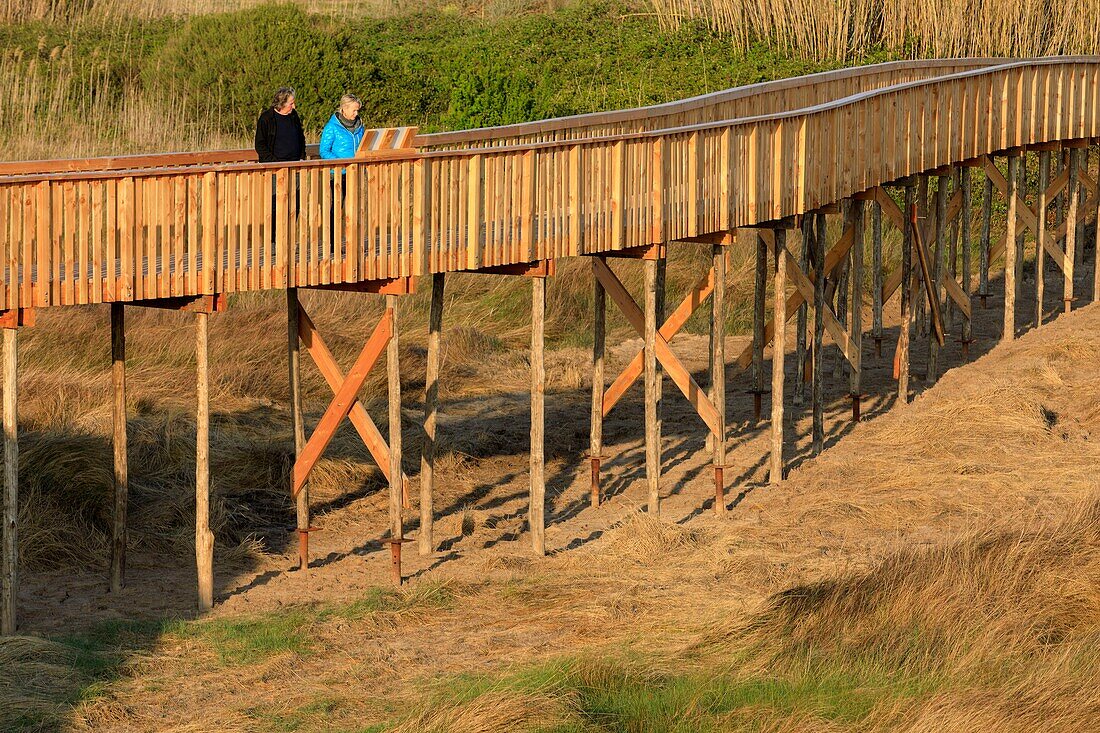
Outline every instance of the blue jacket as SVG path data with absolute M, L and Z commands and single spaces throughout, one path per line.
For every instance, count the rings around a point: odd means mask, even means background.
M 353 132 L 349 132 L 342 124 L 334 113 L 323 129 L 320 140 L 319 149 L 319 154 L 322 159 L 334 159 L 353 158 L 365 134 L 365 128 L 361 123 Z

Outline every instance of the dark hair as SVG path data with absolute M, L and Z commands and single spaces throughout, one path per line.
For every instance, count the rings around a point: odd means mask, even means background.
M 286 86 L 278 88 L 275 92 L 272 105 L 274 109 L 278 110 L 283 108 L 286 104 L 289 98 L 296 96 L 295 91 L 292 87 Z

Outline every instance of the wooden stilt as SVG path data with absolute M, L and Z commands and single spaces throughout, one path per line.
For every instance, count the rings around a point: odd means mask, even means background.
M 1016 246 L 1017 200 L 1016 189 L 1018 178 L 1019 157 L 1011 154 L 1008 159 L 1007 194 L 1008 203 L 1005 241 L 1004 314 L 1003 341 L 1010 341 L 1014 339 L 1015 304 L 1017 287 L 1016 278 L 1016 268 L 1017 250 Z
M 883 336 L 883 311 L 882 292 L 883 264 L 882 241 L 882 213 L 881 206 L 878 201 L 873 201 L 871 205 L 872 217 L 872 334 L 875 344 L 876 358 L 881 358 L 881 348 Z
M 603 435 L 603 406 L 605 347 L 606 297 L 604 287 L 595 273 L 595 262 L 593 262 L 594 300 L 593 323 L 592 378 L 592 398 L 590 428 L 590 450 L 591 476 L 590 505 L 597 508 L 600 504 L 600 471 Z
M 386 295 L 386 306 L 392 326 L 392 333 L 387 345 L 387 385 L 390 461 L 389 484 L 389 508 L 391 549 L 395 554 L 395 579 L 399 585 L 402 579 L 400 567 L 401 544 L 403 540 L 402 463 L 402 432 L 401 393 L 399 355 L 399 331 L 396 313 L 398 295 Z
M 773 340 L 772 366 L 771 421 L 771 447 L 769 480 L 771 484 L 776 485 L 782 482 L 784 461 L 783 453 L 784 433 L 784 375 L 786 315 L 786 265 L 785 247 L 786 231 L 778 228 L 775 232 L 774 261 L 775 266 L 774 285 L 774 311 L 775 333 Z
M 796 376 L 792 401 L 796 405 L 802 405 L 805 400 L 805 394 L 807 363 L 808 303 L 804 301 L 798 308 L 796 328 Z M 806 214 L 802 219 L 799 266 L 803 274 L 808 272 L 810 254 L 814 239 L 814 218 L 812 214 Z
M 918 178 L 918 226 L 922 227 L 921 232 L 923 234 L 929 218 L 929 203 L 930 195 L 929 176 L 921 174 Z M 914 315 L 916 322 L 918 335 L 925 336 L 928 332 L 928 325 L 925 298 L 918 298 L 911 304 L 914 309 Z
M 1082 174 L 1087 175 L 1089 168 L 1089 148 L 1083 146 L 1077 150 L 1078 166 L 1078 209 L 1087 201 L 1087 194 L 1082 193 L 1083 186 L 1080 180 Z M 1085 218 L 1075 216 L 1072 220 L 1076 222 L 1075 242 L 1076 264 L 1083 266 L 1084 262 Z
M 1016 279 L 1017 289 L 1016 296 L 1018 300 L 1020 287 L 1023 282 L 1025 257 L 1025 241 L 1026 229 L 1017 224 L 1016 233 Z M 1022 200 L 1026 200 L 1027 190 L 1026 180 L 1027 164 L 1027 155 L 1026 151 L 1020 154 L 1020 162 L 1017 168 L 1017 181 L 1016 196 Z
M 644 314 L 645 322 L 644 326 L 645 432 L 646 473 L 648 493 L 648 511 L 657 516 L 660 510 L 659 484 L 660 480 L 660 442 L 658 422 L 658 384 L 656 350 L 657 306 L 657 261 L 647 259 L 644 263 L 645 273 Z
M 114 505 L 110 581 L 111 592 L 119 592 L 125 586 L 125 578 L 127 539 L 128 469 L 127 450 L 127 423 L 125 385 L 125 338 L 124 303 L 114 301 L 111 305 L 111 330 L 113 401 L 112 417 L 114 474 Z
M 862 362 L 862 343 L 863 327 L 862 323 L 863 289 L 864 202 L 860 200 L 852 200 L 850 212 L 853 230 L 853 243 L 851 251 L 851 295 L 850 334 L 853 362 L 849 364 L 849 382 L 853 421 L 860 421 Z
M 17 605 L 18 591 L 18 455 L 17 418 L 17 328 L 3 328 L 3 408 L 4 450 L 3 553 L 3 560 L 0 569 L 0 635 L 11 635 L 16 633 L 18 621 Z
M 715 244 L 712 253 L 713 257 L 714 287 L 712 298 L 711 325 L 712 403 L 717 408 L 718 420 L 718 429 L 713 438 L 713 465 L 715 477 L 715 512 L 719 517 L 725 513 L 724 482 L 726 432 L 725 359 L 726 312 L 725 307 L 725 247 Z M 758 317 L 754 319 L 754 327 L 758 321 L 760 328 L 756 337 L 761 353 L 763 349 L 763 310 L 762 303 Z M 764 298 L 764 287 L 760 282 L 758 270 L 757 288 L 758 298 Z M 764 243 L 758 238 L 758 253 Z M 764 253 L 765 259 L 764 266 L 766 271 L 766 247 Z
M 420 514 L 420 525 L 418 539 L 419 555 L 430 555 L 435 549 L 433 534 L 434 512 L 434 463 L 437 445 L 437 415 L 439 399 L 439 376 L 441 357 L 441 337 L 445 281 L 445 273 L 434 273 L 432 277 L 432 292 L 429 319 L 429 328 L 427 346 L 424 409 L 424 434 L 421 455 L 420 494 L 419 502 Z
M 197 372 L 196 449 L 196 561 L 198 581 L 198 606 L 201 612 L 211 609 L 213 604 L 213 559 L 214 537 L 209 528 L 209 385 L 208 362 L 208 329 L 209 313 L 196 313 L 196 360 Z
M 911 220 L 910 215 L 914 205 L 916 189 L 911 183 L 905 186 L 904 198 L 906 219 L 904 230 L 901 257 L 902 278 L 901 291 L 901 321 L 899 325 L 899 336 L 894 369 L 898 384 L 898 404 L 905 405 L 909 402 L 910 345 L 913 316 L 912 300 L 914 224 Z
M 959 218 L 957 214 L 951 222 L 947 243 L 944 281 L 958 282 L 958 264 Z M 956 306 L 954 299 L 950 295 L 950 288 L 943 290 L 945 331 L 949 332 L 953 328 Z M 956 193 L 961 192 L 961 167 L 954 171 L 952 177 L 953 189 Z
M 544 434 L 544 403 L 545 381 L 544 354 L 544 327 L 546 284 L 545 278 L 535 276 L 532 281 L 531 370 L 530 479 L 529 523 L 534 553 L 541 556 L 545 554 L 545 517 Z
M 1098 148 L 1098 162 L 1096 178 L 1098 189 L 1096 200 L 1095 223 L 1094 232 L 1094 258 L 1093 262 L 1094 272 L 1094 277 L 1093 302 L 1100 300 L 1100 148 Z
M 765 307 L 767 280 L 767 245 L 760 236 L 755 236 L 756 248 L 753 324 L 753 347 L 751 376 L 754 401 L 754 424 L 759 424 L 761 417 L 761 404 L 764 387 L 764 366 L 763 361 L 765 334 Z
M 1046 190 L 1049 184 L 1050 172 L 1050 151 L 1043 150 L 1039 152 L 1039 173 L 1037 199 L 1036 266 L 1036 299 L 1035 322 L 1037 327 L 1042 325 L 1044 314 L 1045 279 L 1045 247 L 1048 234 L 1046 230 L 1048 202 Z
M 1078 259 L 1077 246 L 1077 228 L 1075 224 L 1079 205 L 1080 191 L 1081 187 L 1079 181 L 1079 157 L 1077 149 L 1069 148 L 1069 179 L 1066 194 L 1068 199 L 1066 219 L 1065 252 L 1064 291 L 1063 297 L 1065 313 L 1071 312 L 1074 295 L 1074 279 L 1075 265 Z
M 826 230 L 826 215 L 820 211 L 815 214 L 816 231 L 814 238 L 814 333 L 812 349 L 812 388 L 811 392 L 812 408 L 812 451 L 814 455 L 820 454 L 824 446 L 824 432 L 823 413 L 824 391 L 823 347 L 824 335 L 825 283 L 826 279 L 824 261 Z
M 299 304 L 297 288 L 287 288 L 288 348 L 289 405 L 295 449 L 295 460 L 300 456 L 306 444 L 300 384 L 300 365 Z M 307 569 L 309 564 L 309 552 L 308 545 L 310 525 L 309 493 L 308 484 L 303 486 L 296 499 L 296 526 L 299 543 L 299 569 Z
M 656 323 L 658 330 L 665 321 L 666 279 L 667 259 L 662 255 L 656 261 L 656 290 L 655 294 L 656 302 Z M 661 447 L 663 443 L 663 382 L 665 374 L 665 369 L 662 361 L 658 356 L 656 366 L 656 434 L 658 450 L 658 467 L 660 463 Z
M 984 181 L 984 185 L 981 214 L 982 218 L 979 247 L 979 297 L 983 308 L 987 306 L 987 299 L 989 295 L 989 262 L 991 247 L 991 238 L 990 233 L 992 209 L 993 182 L 987 172 Z
M 942 303 L 941 290 L 943 274 L 947 228 L 946 223 L 947 213 L 948 191 L 950 176 L 940 174 L 937 178 L 937 190 L 935 196 L 936 215 L 935 230 L 935 244 L 931 261 L 933 288 L 936 299 Z M 925 378 L 926 385 L 934 383 L 938 377 L 939 345 L 934 328 L 929 328 L 927 368 Z
M 972 304 L 971 268 L 971 190 L 970 168 L 963 166 L 960 171 L 960 185 L 962 192 L 962 206 L 960 214 L 961 219 L 960 228 L 961 232 L 962 268 L 963 274 L 962 285 L 963 291 L 967 297 L 967 302 Z M 969 360 L 969 346 L 972 340 L 972 316 L 964 312 L 961 336 L 962 351 L 964 360 Z
M 835 279 L 833 285 L 835 289 L 835 307 L 834 312 L 837 320 L 845 330 L 849 332 L 848 313 L 848 291 L 851 268 L 851 250 L 850 248 L 835 272 Z M 842 381 L 845 376 L 845 368 L 848 363 L 842 349 L 838 348 L 833 365 L 833 380 Z M 852 209 L 850 200 L 845 200 L 842 205 L 842 231 L 847 231 L 851 224 Z M 829 290 L 830 284 L 827 279 L 826 290 L 827 303 L 830 299 Z

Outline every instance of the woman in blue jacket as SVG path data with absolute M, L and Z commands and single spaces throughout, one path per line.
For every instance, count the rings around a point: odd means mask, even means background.
M 354 157 L 363 139 L 365 132 L 364 126 L 358 115 L 362 104 L 356 96 L 347 93 L 341 97 L 338 109 L 329 120 L 323 129 L 320 140 L 319 151 L 321 159 L 341 159 Z

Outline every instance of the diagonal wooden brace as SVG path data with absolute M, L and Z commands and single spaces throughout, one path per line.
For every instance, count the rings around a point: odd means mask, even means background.
M 341 422 L 349 413 L 357 400 L 357 395 L 365 380 L 383 352 L 393 335 L 393 310 L 387 308 L 316 427 L 294 465 L 292 495 L 296 497 L 326 447 L 334 436 Z
M 659 331 L 656 335 L 656 357 L 665 369 L 668 375 L 692 405 L 712 433 L 718 434 L 719 414 L 702 389 L 672 351 L 666 338 Z M 618 278 L 601 258 L 595 258 L 595 274 L 608 294 L 616 304 L 633 328 L 640 334 L 645 334 L 645 315 Z
M 825 273 L 827 278 L 846 257 L 854 242 L 854 230 L 850 227 L 843 232 L 840 238 L 827 253 L 825 260 Z M 795 316 L 798 308 L 804 303 L 808 303 L 812 309 L 813 297 L 812 283 L 808 294 L 798 287 L 787 299 L 785 311 L 789 320 Z M 751 365 L 753 345 L 751 341 L 743 350 L 735 362 L 743 371 Z M 766 229 L 759 229 L 758 234 L 765 243 L 774 250 L 774 232 Z M 770 344 L 774 337 L 775 323 L 774 319 L 767 323 L 764 334 L 764 346 Z M 812 269 L 808 277 L 811 283 L 816 272 Z M 791 276 L 796 284 L 798 275 L 792 272 Z M 794 269 L 801 273 L 801 266 Z M 846 354 L 852 353 L 846 350 Z
M 334 395 L 345 380 L 345 376 L 308 314 L 303 305 L 299 302 L 299 336 Z M 389 481 L 390 465 L 390 455 L 387 443 L 360 401 L 356 399 L 348 415 L 349 418 L 386 480 Z M 409 508 L 408 476 L 403 474 L 402 479 L 403 506 Z
M 824 322 L 827 331 L 849 362 L 855 367 L 854 347 L 847 332 L 842 324 L 837 319 L 830 306 L 826 303 L 823 314 Z M 803 273 L 795 258 L 788 250 L 784 248 L 784 255 L 787 260 L 788 271 L 796 288 L 807 302 L 813 301 L 814 287 L 812 280 Z
M 691 316 L 713 291 L 714 283 L 714 272 L 711 268 L 688 294 L 660 328 L 659 333 L 667 342 L 679 331 Z M 638 352 L 627 366 L 606 391 L 603 398 L 602 408 L 605 417 L 642 374 L 644 366 L 644 349 Z

